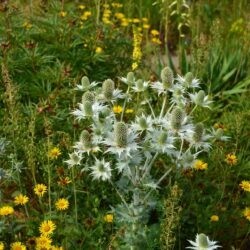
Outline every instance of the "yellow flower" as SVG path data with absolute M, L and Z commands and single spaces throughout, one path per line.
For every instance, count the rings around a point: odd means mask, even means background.
M 250 221 L 250 207 L 246 207 L 243 212 L 243 214 L 246 218 L 246 219 Z
M 215 222 L 219 221 L 219 217 L 217 215 L 213 215 L 210 217 L 210 221 Z
M 40 224 L 39 230 L 41 234 L 47 236 L 53 233 L 53 232 L 56 228 L 56 225 L 52 222 L 54 221 L 48 220 L 44 221 Z
M 25 205 L 29 200 L 29 198 L 25 195 L 20 194 L 16 196 L 15 195 L 14 202 L 16 205 Z
M 242 181 L 239 185 L 241 188 L 242 189 L 245 191 L 250 192 L 250 181 Z
M 59 13 L 60 17 L 65 17 L 67 14 L 67 12 L 63 11 L 62 11 Z
M 142 19 L 143 22 L 148 22 L 148 18 L 145 17 L 143 18 Z
M 197 170 L 206 170 L 208 166 L 209 165 L 201 160 L 196 160 L 194 163 L 194 164 L 193 168 Z
M 0 208 L 0 215 L 5 216 L 10 215 L 14 213 L 14 211 L 13 207 L 9 206 L 4 206 Z
M 133 71 L 138 68 L 138 63 L 137 62 L 133 62 L 132 65 L 132 69 Z
M 48 157 L 52 159 L 57 159 L 61 154 L 61 152 L 59 148 L 57 147 L 53 147 L 48 153 Z
M 143 24 L 143 26 L 141 26 L 145 29 L 149 29 L 150 27 L 150 25 L 148 24 Z
M 32 25 L 32 24 L 27 21 L 25 21 L 22 26 L 27 30 L 31 29 Z
M 69 205 L 69 204 L 68 200 L 64 198 L 62 198 L 58 199 L 55 203 L 55 207 L 56 205 L 57 210 L 64 210 L 68 209 Z
M 103 49 L 100 47 L 96 47 L 95 52 L 95 53 L 99 54 L 103 52 Z
M 151 40 L 152 43 L 159 45 L 163 44 L 162 43 L 159 38 L 153 37 Z
M 79 4 L 78 9 L 82 10 L 85 9 L 85 5 L 80 5 Z
M 45 248 L 45 249 L 49 249 L 51 246 L 52 241 L 49 237 L 45 235 L 41 235 L 41 236 L 36 238 L 36 249 L 40 250 L 41 248 L 41 250 Z
M 86 11 L 81 15 L 80 19 L 84 21 L 88 19 L 91 15 L 92 13 L 90 11 Z
M 0 250 L 4 250 L 4 243 L 2 242 L 0 242 Z
M 125 18 L 125 15 L 123 13 L 117 12 L 119 13 L 115 13 L 114 15 L 117 19 L 121 19 Z
M 125 112 L 126 114 L 130 114 L 134 112 L 134 110 L 132 109 L 126 109 Z
M 108 223 L 112 223 L 114 218 L 113 214 L 106 214 L 104 217 L 104 221 Z
M 129 23 L 128 19 L 124 18 L 122 19 L 121 20 L 121 26 L 125 27 L 129 25 Z
M 123 110 L 121 106 L 120 105 L 116 105 L 114 106 L 113 107 L 113 112 L 117 114 L 120 114 L 122 111 Z
M 159 31 L 154 29 L 152 30 L 151 31 L 151 35 L 156 36 L 160 35 L 159 34 Z
M 24 245 L 20 242 L 15 242 L 11 244 L 11 248 L 9 249 L 14 250 L 26 250 L 26 246 Z
M 64 250 L 64 248 L 63 247 L 55 246 L 51 246 L 50 250 Z
M 40 197 L 42 197 L 47 191 L 47 186 L 43 184 L 37 184 L 34 188 L 34 190 L 35 194 L 39 196 Z
M 140 23 L 140 20 L 137 18 L 135 18 L 131 21 L 134 23 Z
M 237 163 L 237 158 L 235 154 L 229 153 L 231 154 L 227 154 L 226 156 L 226 160 L 225 158 L 226 163 L 232 166 L 232 165 L 236 165 Z

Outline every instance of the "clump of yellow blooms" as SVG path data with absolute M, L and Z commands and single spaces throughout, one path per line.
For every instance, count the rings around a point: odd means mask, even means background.
M 133 52 L 132 59 L 133 57 L 132 70 L 133 70 L 137 69 L 141 60 L 142 56 L 141 45 L 142 39 L 142 35 L 139 29 L 138 28 L 134 28 L 133 31 Z
M 152 29 L 150 33 L 152 37 L 151 38 L 151 42 L 158 45 L 161 45 L 161 42 L 159 38 L 160 32 L 158 30 L 154 29 Z
M 250 181 L 247 181 L 243 180 L 239 185 L 241 188 L 242 189 L 247 192 L 250 192 Z
M 225 159 L 226 163 L 232 166 L 232 165 L 236 165 L 237 163 L 237 158 L 235 154 L 231 153 L 230 153 L 228 154 L 227 154 Z
M 35 194 L 39 196 L 40 197 L 42 197 L 47 191 L 47 186 L 43 184 L 37 184 L 34 188 L 34 190 Z
M 20 194 L 16 196 L 15 195 L 14 202 L 16 205 L 25 205 L 29 200 L 29 198 L 25 195 Z
M 107 4 L 105 8 L 104 9 L 102 19 L 103 23 L 106 24 L 110 25 L 113 23 L 110 21 L 111 15 L 111 11 L 108 4 Z
M 5 206 L 4 206 L 0 208 L 0 216 L 5 216 L 10 215 L 14 213 L 14 211 L 13 207 L 7 205 Z
M 85 21 L 89 19 L 89 17 L 93 14 L 89 11 L 84 11 L 80 18 L 82 21 Z
M 208 166 L 209 165 L 201 160 L 196 160 L 194 163 L 193 168 L 197 170 L 206 170 Z
M 49 158 L 53 159 L 57 159 L 61 154 L 61 152 L 59 148 L 57 147 L 53 147 L 53 148 L 49 150 L 48 155 Z
M 119 105 L 115 105 L 114 107 L 113 105 L 113 112 L 117 114 L 120 114 L 122 112 L 123 108 Z
M 114 218 L 113 214 L 106 214 L 104 217 L 104 221 L 108 223 L 112 223 L 114 219 Z
M 219 221 L 219 216 L 215 215 L 212 215 L 210 218 L 211 223 L 212 222 L 216 222 Z

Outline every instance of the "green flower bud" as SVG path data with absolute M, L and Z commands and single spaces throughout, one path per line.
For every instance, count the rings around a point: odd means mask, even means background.
M 196 142 L 200 142 L 202 138 L 204 129 L 204 127 L 202 123 L 198 123 L 198 125 L 197 123 L 194 129 L 193 140 Z
M 80 139 L 83 144 L 84 148 L 91 148 L 92 144 L 91 139 L 91 135 L 87 130 L 83 130 L 80 136 Z
M 135 86 L 136 84 L 137 89 L 142 91 L 143 89 L 143 81 L 144 80 L 140 79 L 136 81 Z
M 88 77 L 87 76 L 83 76 L 81 79 L 81 83 L 83 87 L 83 89 L 88 89 L 90 86 L 90 82 Z
M 115 141 L 117 145 L 117 146 L 122 147 L 126 147 L 127 143 L 127 127 L 125 123 L 123 122 L 117 122 L 115 125 L 114 129 Z
M 190 86 L 194 77 L 193 78 L 193 74 L 191 72 L 187 72 L 189 73 L 186 73 L 185 78 L 185 84 L 188 86 Z
M 113 92 L 115 88 L 114 82 L 110 79 L 108 79 L 104 81 L 102 87 L 102 92 L 104 96 L 107 100 L 111 100 L 113 96 Z
M 131 86 L 132 85 L 133 85 L 135 81 L 135 77 L 133 72 L 129 72 L 127 75 L 127 84 Z
M 174 75 L 172 70 L 168 67 L 166 67 L 162 69 L 161 74 L 161 78 L 164 88 L 167 89 L 172 85 L 174 79 Z
M 205 96 L 205 92 L 202 90 L 200 90 L 197 94 L 195 101 L 195 104 L 198 105 L 202 105 L 204 101 Z
M 173 111 L 172 111 L 170 124 L 171 124 L 172 129 L 177 130 L 179 130 L 181 127 L 182 123 L 184 119 L 184 115 L 185 115 L 183 111 L 179 107 L 175 107 Z
M 88 91 L 84 93 L 82 97 L 82 103 L 84 103 L 86 101 L 91 102 L 89 103 L 93 104 L 95 100 L 95 96 L 93 92 Z
M 198 237 L 198 244 L 200 248 L 204 248 L 205 250 L 205 248 L 209 247 L 209 243 L 206 235 L 204 234 L 199 234 Z
M 165 144 L 168 136 L 166 132 L 162 132 L 159 137 L 158 139 L 158 143 L 161 145 Z
M 92 103 L 88 101 L 85 101 L 83 104 L 83 109 L 85 113 L 86 116 L 92 116 L 93 114 Z

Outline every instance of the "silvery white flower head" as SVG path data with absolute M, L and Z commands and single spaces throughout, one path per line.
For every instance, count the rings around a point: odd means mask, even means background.
M 107 136 L 110 131 L 111 131 L 113 127 L 113 123 L 112 116 L 106 116 L 106 118 L 101 121 L 100 119 L 94 122 L 91 127 L 92 127 L 92 142 L 97 145 L 103 141 L 103 138 Z
M 213 101 L 211 101 L 208 95 L 205 95 L 205 92 L 202 90 L 200 90 L 200 91 L 194 94 L 189 94 L 190 96 L 191 101 L 196 105 L 199 106 L 209 108 L 211 108 L 210 105 Z
M 187 103 L 187 98 L 185 97 L 185 93 L 186 91 L 184 87 L 183 86 L 183 85 L 176 83 L 177 84 L 173 84 L 171 88 L 168 90 L 173 93 L 172 94 L 170 103 L 172 104 L 176 104 L 178 106 L 185 107 Z
M 81 80 L 81 84 L 77 85 L 76 86 L 75 90 L 86 91 L 91 89 L 95 87 L 100 83 L 96 82 L 95 81 L 90 83 L 90 82 L 87 76 L 83 76 Z
M 176 154 L 177 162 L 177 166 L 180 167 L 184 168 L 185 169 L 191 168 L 194 164 L 197 157 L 201 151 L 195 153 L 191 153 L 191 151 L 189 150 L 179 155 Z
M 81 153 L 77 152 L 72 152 L 74 153 L 69 154 L 70 159 L 65 161 L 64 162 L 68 164 L 69 168 L 74 167 L 72 166 L 80 165 L 81 163 L 82 157 Z
M 176 79 L 183 87 L 187 89 L 188 88 L 200 88 L 200 83 L 198 79 L 194 78 L 191 72 L 189 72 L 183 77 L 179 75 L 178 75 Z
M 152 86 L 150 87 L 157 91 L 158 95 L 165 94 L 166 94 L 168 90 L 164 87 L 162 82 L 158 81 L 155 81 L 157 82 L 153 82 L 150 86 Z
M 106 151 L 106 153 L 109 152 L 117 155 L 120 157 L 131 157 L 131 152 L 136 151 L 137 151 L 139 147 L 135 140 L 137 138 L 137 134 L 132 130 L 127 128 L 127 125 L 123 122 L 116 122 L 114 125 L 114 131 L 108 134 L 108 137 L 102 142 L 109 147 Z
M 221 128 L 216 129 L 216 131 L 213 127 L 211 131 L 212 136 L 215 140 L 224 141 L 228 141 L 230 137 L 229 136 L 225 136 L 223 135 L 224 133 L 223 129 Z
M 144 131 L 153 131 L 153 120 L 151 116 L 145 116 L 143 113 L 141 116 L 137 116 L 135 119 L 135 122 L 131 124 L 131 128 L 136 132 L 140 132 L 141 133 Z
M 129 72 L 126 77 L 119 77 L 119 78 L 121 81 L 129 86 L 134 86 L 135 84 L 135 82 L 136 80 L 133 72 Z
M 190 240 L 188 240 L 189 242 L 192 246 L 187 247 L 185 248 L 196 250 L 212 250 L 220 248 L 222 246 L 217 245 L 217 241 L 213 241 L 209 240 L 209 237 L 202 233 L 203 234 L 197 234 L 195 242 Z
M 132 90 L 136 93 L 141 92 L 143 92 L 147 89 L 149 85 L 149 81 L 144 81 L 141 79 L 139 79 L 135 82 L 135 86 L 132 86 Z
M 91 175 L 92 175 L 94 180 L 99 180 L 106 181 L 111 179 L 111 171 L 110 163 L 105 161 L 104 159 L 100 160 L 96 159 L 95 162 L 95 163 L 91 168 L 90 166 L 91 171 Z

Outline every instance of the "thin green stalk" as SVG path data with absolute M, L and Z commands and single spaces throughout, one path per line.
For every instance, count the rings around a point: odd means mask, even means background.
M 74 180 L 75 176 L 74 171 L 74 167 L 72 167 L 72 173 L 73 187 L 74 199 L 75 215 L 75 220 L 76 224 L 78 221 L 78 217 L 77 202 L 77 192 L 75 182 Z
M 167 94 L 166 94 L 163 101 L 162 108 L 160 113 L 160 117 L 159 118 L 161 119 L 163 115 L 167 101 Z

